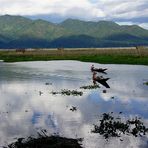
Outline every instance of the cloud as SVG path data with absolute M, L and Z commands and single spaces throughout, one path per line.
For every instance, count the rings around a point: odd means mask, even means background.
M 65 0 L 46 0 L 42 1 L 38 0 L 28 0 L 24 1 L 20 0 L 14 0 L 12 4 L 10 0 L 0 0 L 0 6 L 1 4 L 0 13 L 1 15 L 5 14 L 22 15 L 36 15 L 47 14 L 51 14 L 56 13 L 61 15 L 62 16 L 67 16 L 69 13 L 71 17 L 72 16 L 79 16 L 77 15 L 83 16 L 81 15 L 85 16 L 87 13 L 87 16 L 92 17 L 97 17 L 95 16 L 103 17 L 104 15 L 103 11 L 99 8 L 95 8 L 94 4 L 86 0 L 80 0 L 82 1 L 76 0 L 69 0 L 68 2 Z
M 92 18 L 96 17 L 97 18 L 103 17 L 104 18 L 132 18 L 140 16 L 147 17 L 148 13 L 148 5 L 146 0 L 129 1 L 127 0 L 85 0 L 69 0 L 67 3 L 67 0 L 42 0 L 44 1 L 36 0 L 24 0 L 26 1 L 18 0 L 13 0 L 13 4 L 10 0 L 0 0 L 0 6 L 1 4 L 0 13 L 1 15 L 5 14 L 22 15 L 33 15 L 52 14 L 54 13 L 59 14 L 65 16 L 77 16 L 84 17 L 88 16 L 88 18 L 92 17 Z
M 147 19 L 141 23 L 145 23 L 148 18 L 148 5 L 147 0 L 137 0 L 133 1 L 125 0 L 77 0 L 41 0 L 24 0 L 26 1 L 20 0 L 13 0 L 13 4 L 11 0 L 0 0 L 0 15 L 8 14 L 13 15 L 35 16 L 48 16 L 56 14 L 56 15 L 61 17 L 62 18 L 74 18 L 86 20 L 97 20 L 95 21 L 102 20 L 117 20 L 121 19 L 125 22 L 127 22 L 127 19 L 131 21 L 133 19 L 137 19 L 136 23 L 140 21 L 143 17 Z M 144 26 L 146 25 L 142 25 L 140 26 Z
M 142 23 L 140 24 L 138 25 L 148 30 L 148 23 Z
M 144 17 L 148 17 L 148 5 L 146 1 L 147 0 L 138 0 L 134 1 L 122 0 L 102 0 L 98 1 L 97 5 L 102 8 L 102 11 L 103 9 L 106 15 L 106 18 L 110 18 L 109 19 L 113 18 L 124 19 L 131 18 Z

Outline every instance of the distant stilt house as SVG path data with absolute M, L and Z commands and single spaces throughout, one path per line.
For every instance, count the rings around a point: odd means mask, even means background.
M 58 51 L 63 51 L 65 49 L 63 48 L 58 48 L 57 47 Z
M 26 49 L 16 49 L 16 53 L 17 52 L 25 53 Z
M 144 46 L 136 46 L 137 54 L 138 56 L 142 56 L 142 51 L 144 48 Z
M 62 55 L 63 55 L 64 48 L 57 48 L 59 54 Z

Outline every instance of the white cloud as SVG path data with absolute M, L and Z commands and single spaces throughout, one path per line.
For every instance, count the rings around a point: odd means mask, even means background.
M 128 22 L 124 21 L 126 22 L 116 22 L 117 24 L 122 25 L 134 25 L 135 23 L 131 21 L 126 21 Z M 138 26 L 139 24 L 139 26 L 148 30 L 148 23 L 137 23 Z
M 117 24 L 122 25 L 133 25 L 133 22 L 116 22 Z
M 148 5 L 147 0 L 130 0 L 132 1 L 126 0 L 67 0 L 36 0 L 24 0 L 26 1 L 20 0 L 0 0 L 0 15 L 8 14 L 13 15 L 37 16 L 41 16 L 45 15 L 48 16 L 56 14 L 63 18 L 77 18 L 87 20 L 122 20 L 120 19 L 125 20 L 126 23 L 128 21 L 126 20 L 137 19 L 137 24 L 143 18 L 145 18 L 145 22 L 142 23 L 146 23 L 146 19 L 148 19 Z M 141 24 L 141 26 L 146 26 L 143 24 Z
M 5 14 L 20 15 L 33 15 L 50 14 L 54 13 L 59 14 L 65 16 L 69 15 L 69 14 L 73 16 L 85 16 L 94 17 L 98 16 L 100 17 L 104 17 L 104 14 L 102 10 L 98 8 L 95 8 L 94 4 L 93 4 L 87 0 L 83 0 L 79 1 L 80 0 L 69 0 L 68 2 L 65 0 L 46 0 L 42 1 L 38 0 L 29 0 L 25 1 L 19 0 L 13 0 L 13 4 L 10 0 L 0 0 L 0 4 L 1 8 L 0 9 L 0 13 L 1 15 Z
M 105 13 L 108 18 L 132 18 L 140 16 L 144 16 L 148 17 L 148 8 L 145 6 L 148 6 L 147 1 L 145 0 L 137 0 L 133 1 L 125 0 L 100 0 L 99 2 L 98 0 L 98 4 L 97 2 L 98 7 L 102 7 L 102 9 L 103 9 Z
M 138 25 L 148 30 L 148 23 L 142 23 L 140 24 Z
M 69 15 L 80 17 L 84 17 L 88 16 L 88 18 L 92 18 L 96 17 L 96 18 L 100 17 L 109 18 L 124 18 L 131 17 L 131 18 L 139 16 L 143 16 L 147 17 L 148 15 L 147 0 L 137 0 L 133 1 L 125 0 L 95 0 L 97 1 L 89 0 L 68 0 L 70 1 L 64 0 L 42 0 L 44 1 L 36 0 L 24 0 L 26 1 L 18 0 L 13 0 L 13 2 L 10 0 L 0 0 L 0 13 L 1 15 L 5 14 L 22 15 L 33 15 L 50 14 L 54 14 L 54 13 L 66 16 Z

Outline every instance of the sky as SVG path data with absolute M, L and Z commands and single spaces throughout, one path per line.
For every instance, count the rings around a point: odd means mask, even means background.
M 136 24 L 147 29 L 148 29 L 148 0 L 0 0 L 0 15 L 6 15 L 4 14 L 15 15 L 20 15 L 35 19 L 44 19 L 53 22 L 60 22 L 68 18 L 78 19 L 88 21 L 94 21 L 105 20 L 114 21 L 122 25 L 129 25 Z

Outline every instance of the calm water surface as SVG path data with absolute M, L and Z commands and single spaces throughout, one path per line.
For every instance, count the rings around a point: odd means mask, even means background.
M 148 66 L 118 65 L 107 65 L 95 64 L 96 67 L 108 68 L 108 74 L 103 76 L 111 78 L 108 82 L 111 88 L 107 89 L 100 84 L 101 88 L 94 90 L 84 90 L 83 96 L 79 97 L 70 96 L 52 95 L 50 91 L 59 91 L 62 89 L 75 89 L 80 90 L 79 87 L 86 85 L 92 85 L 90 67 L 93 63 L 87 63 L 75 61 L 51 61 L 49 62 L 30 62 L 8 63 L 0 62 L 0 146 L 6 145 L 14 141 L 19 137 L 26 137 L 31 135 L 35 135 L 42 129 L 46 129 L 51 134 L 57 133 L 62 136 L 73 138 L 84 138 L 83 146 L 87 148 L 148 148 L 148 136 L 137 138 L 125 135 L 122 136 L 123 141 L 120 141 L 120 138 L 112 138 L 107 141 L 101 136 L 98 134 L 91 133 L 91 129 L 93 129 L 93 124 L 96 124 L 99 120 L 100 115 L 105 112 L 108 113 L 113 111 L 115 115 L 122 111 L 123 113 L 122 118 L 131 118 L 136 116 L 141 117 L 145 125 L 148 126 L 148 86 L 142 84 L 148 80 Z M 73 112 L 69 109 L 73 106 L 77 107 L 77 111 Z M 104 88 L 108 93 L 103 93 Z M 49 86 L 45 84 L 49 82 Z M 114 99 L 110 98 L 114 97 Z

